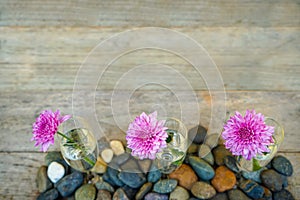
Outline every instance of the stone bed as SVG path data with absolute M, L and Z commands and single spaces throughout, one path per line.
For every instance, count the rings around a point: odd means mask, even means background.
M 62 157 L 60 152 L 49 152 L 45 157 L 45 165 L 39 168 L 37 176 L 37 185 L 40 192 L 38 199 L 55 199 L 102 200 L 113 199 L 118 200 L 135 199 L 158 200 L 176 199 L 180 200 L 189 199 L 236 200 L 258 199 L 265 200 L 294 200 L 293 196 L 286 188 L 288 184 L 288 177 L 293 174 L 293 168 L 289 160 L 282 156 L 277 156 L 265 167 L 255 172 L 241 172 L 235 164 L 234 159 L 229 151 L 225 149 L 221 142 L 218 144 L 213 144 L 214 138 L 205 138 L 207 130 L 200 125 L 189 131 L 198 131 L 189 148 L 184 163 L 180 168 L 168 175 L 162 174 L 155 167 L 150 160 L 136 160 L 124 151 L 124 147 L 121 142 L 117 140 L 107 141 L 103 138 L 98 141 L 100 153 L 97 163 L 92 172 L 88 174 L 79 172 L 68 166 Z M 130 168 L 139 169 L 134 173 L 129 173 L 125 168 Z M 116 162 L 119 169 L 116 169 Z

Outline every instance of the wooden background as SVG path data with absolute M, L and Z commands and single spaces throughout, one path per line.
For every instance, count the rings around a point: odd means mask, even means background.
M 59 109 L 64 113 L 71 113 L 72 90 L 77 71 L 89 52 L 100 42 L 117 33 L 130 29 L 142 27 L 164 27 L 184 33 L 194 39 L 205 47 L 217 65 L 222 76 L 226 92 L 226 108 L 228 112 L 253 108 L 267 115 L 275 117 L 285 128 L 285 139 L 279 153 L 289 158 L 294 167 L 294 175 L 289 178 L 289 189 L 297 200 L 300 200 L 300 152 L 299 148 L 300 112 L 300 0 L 272 0 L 260 1 L 256 0 L 202 1 L 191 0 L 187 1 L 175 0 L 153 1 L 124 1 L 118 0 L 102 1 L 90 0 L 86 1 L 32 0 L 0 0 L 0 153 L 0 199 L 35 199 L 38 195 L 35 180 L 37 170 L 43 163 L 45 154 L 34 148 L 31 140 L 31 126 L 37 115 L 44 109 Z M 99 121 L 107 134 L 119 132 L 112 123 L 113 117 L 110 113 L 110 96 L 115 82 L 114 78 L 127 71 L 132 66 L 144 63 L 161 62 L 178 68 L 180 73 L 186 76 L 195 90 L 199 104 L 202 124 L 208 126 L 210 118 L 211 98 L 204 83 L 186 64 L 173 56 L 158 51 L 142 52 L 119 61 L 107 72 L 105 81 L 96 92 L 97 111 L 107 118 Z M 167 100 L 173 96 L 168 91 L 153 87 L 137 90 L 134 94 L 135 100 L 130 105 L 133 114 L 139 112 L 143 109 L 151 109 L 155 99 Z M 178 109 L 177 104 L 168 101 L 167 109 Z M 183 104 L 187 106 L 191 100 L 187 98 Z M 59 149 L 56 145 L 51 150 Z M 119 104 L 124 103 L 119 99 Z

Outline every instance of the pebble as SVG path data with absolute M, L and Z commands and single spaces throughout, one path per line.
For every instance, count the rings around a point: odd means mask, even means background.
M 221 166 L 216 169 L 215 175 L 211 182 L 215 189 L 219 192 L 223 192 L 231 189 L 235 186 L 236 182 L 236 177 L 234 173 L 226 167 L 225 166 Z
M 159 170 L 153 165 L 150 172 L 147 174 L 147 180 L 150 182 L 155 183 L 161 178 L 162 174 L 160 171 L 161 170 Z
M 200 179 L 205 180 L 210 180 L 214 177 L 215 173 L 214 170 L 207 162 L 200 158 L 195 156 L 190 156 L 189 159 L 190 164 Z
M 112 149 L 107 149 L 109 148 L 105 149 L 101 152 L 101 158 L 102 158 L 104 162 L 109 163 L 110 163 L 113 157 L 114 153 Z
M 110 142 L 110 146 L 113 151 L 113 153 L 117 156 L 122 154 L 125 153 L 124 147 L 121 141 L 117 140 L 111 140 Z
M 66 197 L 71 195 L 76 189 L 82 185 L 83 181 L 83 177 L 82 173 L 78 172 L 74 172 L 71 174 L 66 176 L 57 183 L 57 189 L 61 195 L 61 196 Z
M 227 193 L 230 200 L 251 200 L 249 197 L 240 190 L 238 189 L 234 189 L 229 191 L 227 192 L 229 193 Z
M 236 160 L 233 156 L 225 156 L 225 158 L 223 160 L 224 163 L 226 167 L 227 167 L 232 171 L 238 173 L 239 171 L 239 169 L 237 165 Z
M 105 149 L 109 148 L 110 146 L 109 142 L 106 137 L 102 137 L 96 142 L 98 142 L 98 146 L 99 152 L 101 152 Z
M 207 129 L 204 127 L 200 125 L 199 125 L 195 127 L 194 127 L 188 131 L 189 139 L 193 141 L 194 143 L 198 144 L 203 143 L 204 139 L 205 138 L 207 133 Z
M 199 145 L 195 144 L 196 143 L 191 143 L 187 151 L 188 154 L 193 154 L 198 152 Z
M 226 193 L 217 193 L 214 197 L 209 200 L 228 200 L 228 197 Z
M 126 185 L 125 184 L 122 188 L 126 195 L 129 199 L 134 199 L 136 194 L 138 191 L 138 189 L 130 187 L 131 186 Z
M 198 177 L 197 176 L 193 170 L 190 166 L 186 164 L 182 164 L 178 169 L 173 172 L 169 174 L 169 178 L 178 180 L 178 184 L 183 187 L 189 190 L 190 190 L 193 184 L 198 181 Z
M 278 192 L 275 192 L 273 196 L 273 200 L 293 200 L 295 199 L 291 193 L 287 190 L 284 189 Z
M 254 181 L 252 180 L 245 180 L 241 182 L 239 186 L 244 192 L 245 193 L 250 197 L 254 199 L 258 199 L 263 197 L 264 193 L 264 188 Z
M 146 159 L 142 159 L 144 160 L 138 160 L 138 163 L 139 167 L 143 173 L 145 173 L 149 172 L 150 168 L 152 164 L 152 160 Z
M 251 172 L 245 171 L 242 172 L 242 175 L 244 178 L 252 180 L 258 183 L 261 183 L 261 179 L 260 178 L 261 172 L 267 169 L 268 168 L 264 167 L 256 171 Z
M 219 137 L 220 135 L 215 133 L 213 134 L 211 134 L 206 137 L 205 140 L 204 144 L 208 145 L 211 149 L 212 149 L 218 145 Z
M 272 192 L 267 188 L 263 186 L 262 186 L 264 190 L 264 194 L 262 200 L 272 200 Z
M 103 161 L 101 157 L 99 156 L 97 159 L 97 160 L 94 166 L 91 171 L 96 173 L 101 174 L 105 173 L 107 168 L 107 164 Z
M 150 182 L 145 183 L 141 188 L 140 188 L 135 197 L 136 200 L 142 200 L 147 193 L 152 189 L 153 184 Z
M 126 153 L 120 155 L 113 157 L 113 158 L 111 162 L 112 163 L 114 163 L 119 166 L 120 165 L 121 165 L 127 161 L 130 157 L 130 154 Z
M 138 188 L 142 186 L 146 181 L 146 178 L 144 174 L 140 173 L 134 173 L 122 171 L 118 174 L 119 179 L 125 184 L 131 187 L 132 188 Z
M 81 187 L 76 190 L 75 195 L 75 200 L 91 200 L 95 199 L 96 195 L 96 189 L 93 185 L 89 184 L 84 184 L 86 185 L 82 185 Z
M 269 189 L 274 192 L 279 191 L 282 189 L 285 181 L 284 177 L 280 174 L 275 171 L 276 170 L 270 169 L 269 170 L 265 170 L 261 172 L 261 180 L 264 186 L 265 186 Z
M 174 200 L 188 200 L 190 196 L 188 191 L 185 188 L 178 186 L 174 189 L 175 190 L 171 192 L 170 195 L 169 199 Z
M 168 195 L 164 194 L 160 194 L 152 192 L 150 193 L 149 193 L 145 196 L 144 200 L 167 200 L 169 199 Z
M 111 186 L 116 187 L 116 185 L 110 178 L 107 172 L 102 175 L 102 180 L 110 184 Z
M 115 192 L 113 196 L 113 200 L 129 200 L 129 199 L 126 194 L 122 188 L 118 188 Z
M 52 189 L 40 194 L 37 198 L 37 200 L 50 200 L 57 199 L 59 195 L 58 191 L 54 188 Z
M 220 165 L 224 165 L 224 159 L 226 156 L 230 156 L 232 155 L 230 151 L 225 148 L 225 146 L 221 145 L 217 146 L 214 150 L 213 148 L 213 153 L 215 161 L 216 164 L 220 166 Z
M 65 161 L 61 153 L 62 152 L 53 151 L 55 152 L 48 152 L 46 156 L 45 157 L 45 165 L 49 166 L 50 163 L 54 162 L 54 161 L 59 163 L 63 165 L 65 168 L 67 172 L 69 167 L 68 165 Z
M 160 180 L 154 184 L 153 191 L 155 192 L 164 194 L 172 192 L 176 187 L 178 183 L 178 181 L 174 179 L 163 179 L 161 180 Z
M 102 180 L 101 180 L 97 182 L 96 181 L 95 185 L 98 190 L 104 190 L 108 191 L 112 193 L 114 193 L 115 190 L 114 189 L 110 184 Z
M 205 182 L 200 181 L 195 183 L 194 184 L 191 189 L 192 194 L 196 197 L 202 199 L 207 199 L 211 198 L 216 195 L 216 190 L 209 184 Z
M 139 166 L 136 160 L 134 159 L 129 159 L 119 167 L 121 168 L 121 169 L 125 171 L 137 173 L 141 173 Z
M 50 163 L 47 170 L 47 174 L 52 183 L 57 183 L 65 174 L 65 169 L 63 165 L 59 163 L 54 161 L 55 162 Z
M 120 187 L 124 185 L 124 183 L 120 180 L 118 175 L 119 173 L 119 171 L 110 167 L 109 168 L 108 166 L 107 171 L 105 174 L 107 173 L 110 181 L 112 181 L 113 185 L 119 186 Z
M 291 162 L 286 158 L 282 156 L 276 156 L 272 161 L 272 165 L 275 170 L 281 174 L 285 175 L 286 176 L 291 176 L 293 173 L 293 168 Z
M 112 198 L 111 195 L 109 191 L 100 189 L 101 190 L 98 190 L 97 196 L 96 200 L 110 200 Z
M 37 174 L 37 178 L 36 181 L 38 189 L 40 193 L 44 192 L 51 188 L 52 188 L 52 184 L 47 175 L 47 166 L 41 166 L 38 170 Z
M 211 151 L 211 149 L 208 145 L 204 144 L 203 144 L 199 146 L 198 156 L 209 163 L 211 165 L 215 164 L 214 163 L 214 159 L 213 155 Z

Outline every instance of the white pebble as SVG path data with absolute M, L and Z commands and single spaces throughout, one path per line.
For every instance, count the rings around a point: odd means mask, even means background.
M 49 178 L 51 181 L 51 182 L 55 183 L 59 181 L 64 175 L 65 174 L 65 170 L 64 166 L 57 162 L 51 162 L 49 166 L 48 167 L 47 174 Z
M 117 155 L 117 156 L 122 154 L 125 153 L 124 147 L 121 141 L 117 140 L 112 140 L 110 143 L 110 145 L 115 155 Z
M 110 163 L 113 157 L 114 152 L 113 151 L 112 149 L 105 149 L 101 152 L 101 156 L 104 162 L 109 163 Z

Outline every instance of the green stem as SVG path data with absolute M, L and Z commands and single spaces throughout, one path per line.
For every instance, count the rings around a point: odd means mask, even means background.
M 57 132 L 58 134 L 70 142 L 73 142 L 74 144 L 75 141 L 69 137 L 62 133 L 58 131 Z M 89 164 L 92 166 L 96 165 L 95 164 L 95 162 L 89 158 L 85 156 L 83 159 Z M 79 145 L 80 150 L 83 151 L 83 150 Z
M 58 134 L 66 139 L 71 142 L 74 142 L 74 140 L 73 140 L 67 136 L 62 133 L 58 131 L 57 132 Z

